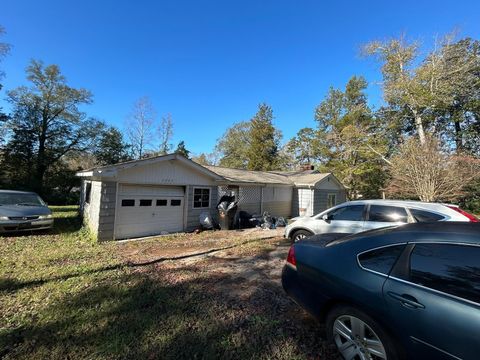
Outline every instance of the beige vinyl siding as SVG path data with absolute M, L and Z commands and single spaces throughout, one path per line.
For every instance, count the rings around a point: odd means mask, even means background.
M 113 240 L 114 236 L 115 212 L 116 206 L 116 202 L 117 182 L 102 182 L 101 191 L 101 203 L 99 211 L 99 218 L 98 235 L 97 237 L 99 241 Z
M 83 220 L 93 234 L 96 236 L 98 232 L 99 222 L 99 217 L 101 201 L 101 191 L 102 183 L 99 181 L 83 181 L 82 200 L 82 208 Z M 91 184 L 90 199 L 88 203 L 86 201 L 86 190 L 87 184 Z
M 216 206 L 218 202 L 218 191 L 216 186 L 190 185 L 187 188 L 187 198 L 186 202 L 187 206 L 187 213 L 186 230 L 189 231 L 196 229 L 200 226 L 199 217 L 202 212 L 209 212 L 212 217 L 215 221 L 218 221 L 218 218 Z M 210 189 L 210 208 L 193 208 L 193 190 L 196 186 Z
M 172 185 L 183 186 L 188 185 L 193 186 L 193 184 L 204 186 L 214 185 L 214 183 L 211 178 L 195 170 L 178 161 L 165 161 L 163 162 L 155 163 L 144 166 L 133 167 L 121 170 L 118 171 L 117 181 L 120 183 L 127 183 L 141 185 L 141 184 L 150 185 Z
M 268 186 L 263 189 L 263 211 L 269 212 L 272 216 L 277 217 L 290 217 L 292 212 L 292 199 L 293 191 L 292 187 L 282 186 Z
M 337 205 L 346 201 L 345 196 L 345 190 L 317 189 L 314 189 L 314 207 L 313 211 L 315 215 L 327 209 L 328 207 L 328 194 L 336 194 L 336 205 Z

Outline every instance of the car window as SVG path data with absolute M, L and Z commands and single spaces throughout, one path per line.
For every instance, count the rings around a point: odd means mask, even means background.
M 379 205 L 371 205 L 369 212 L 369 218 L 368 216 L 369 221 L 382 222 L 401 222 L 408 223 L 408 216 L 406 211 L 404 207 L 399 207 Z
M 363 215 L 364 205 L 350 205 L 352 206 L 347 206 L 336 209 L 329 213 L 328 214 L 328 220 L 335 220 L 358 221 L 363 221 Z
M 463 298 L 469 300 L 480 303 L 480 247 L 476 246 L 449 244 L 416 244 L 410 258 L 410 272 L 408 280 L 417 284 Z
M 0 205 L 20 205 L 45 206 L 45 204 L 38 195 L 30 193 L 0 193 Z
M 404 244 L 400 245 L 397 245 L 385 247 L 364 252 L 358 256 L 359 264 L 366 269 L 375 271 L 383 274 L 388 275 L 399 256 L 402 252 L 405 246 Z
M 409 210 L 415 221 L 420 222 L 432 222 L 439 221 L 445 218 L 443 215 L 438 214 L 423 210 L 416 209 L 410 208 Z

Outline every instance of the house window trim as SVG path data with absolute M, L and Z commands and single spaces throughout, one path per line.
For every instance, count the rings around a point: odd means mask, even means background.
M 194 188 L 193 186 L 192 199 L 192 209 L 194 210 L 203 209 L 207 209 L 211 208 L 212 193 L 212 189 L 209 187 L 203 187 L 195 186 Z M 209 196 L 208 207 L 195 207 L 195 190 L 198 189 L 205 189 L 209 190 Z
M 329 209 L 337 205 L 337 194 L 335 193 L 327 193 L 327 208 Z M 329 207 L 328 201 L 330 196 L 334 196 L 334 204 L 333 204 L 330 206 Z

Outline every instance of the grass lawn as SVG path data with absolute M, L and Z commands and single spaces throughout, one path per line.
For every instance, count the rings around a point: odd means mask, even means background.
M 179 358 L 191 359 L 212 358 L 232 359 L 249 358 L 303 359 L 310 358 L 334 359 L 336 355 L 320 338 L 321 334 L 318 326 L 284 295 L 279 284 L 279 269 L 288 246 L 278 250 L 273 241 L 253 242 L 228 250 L 223 257 L 215 256 L 194 261 L 165 261 L 142 266 L 133 266 L 125 253 L 141 245 L 110 243 L 98 244 L 91 240 L 87 231 L 81 228 L 76 215 L 77 207 L 52 207 L 57 225 L 52 233 L 0 238 L 0 358 L 56 359 Z M 271 257 L 272 251 L 281 251 L 277 257 Z M 252 264 L 243 263 L 246 258 L 252 259 Z M 152 242 L 146 241 L 146 246 L 151 248 Z M 158 241 L 171 241 L 167 238 Z

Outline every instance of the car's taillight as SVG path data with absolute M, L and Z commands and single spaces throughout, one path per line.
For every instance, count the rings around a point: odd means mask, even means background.
M 294 249 L 294 246 L 296 245 L 292 245 L 289 250 L 286 262 L 296 268 L 295 247 Z
M 458 207 L 454 206 L 447 206 L 451 209 L 459 213 L 468 218 L 470 222 L 479 222 L 479 219 L 475 216 L 474 215 L 467 212 L 463 210 Z

